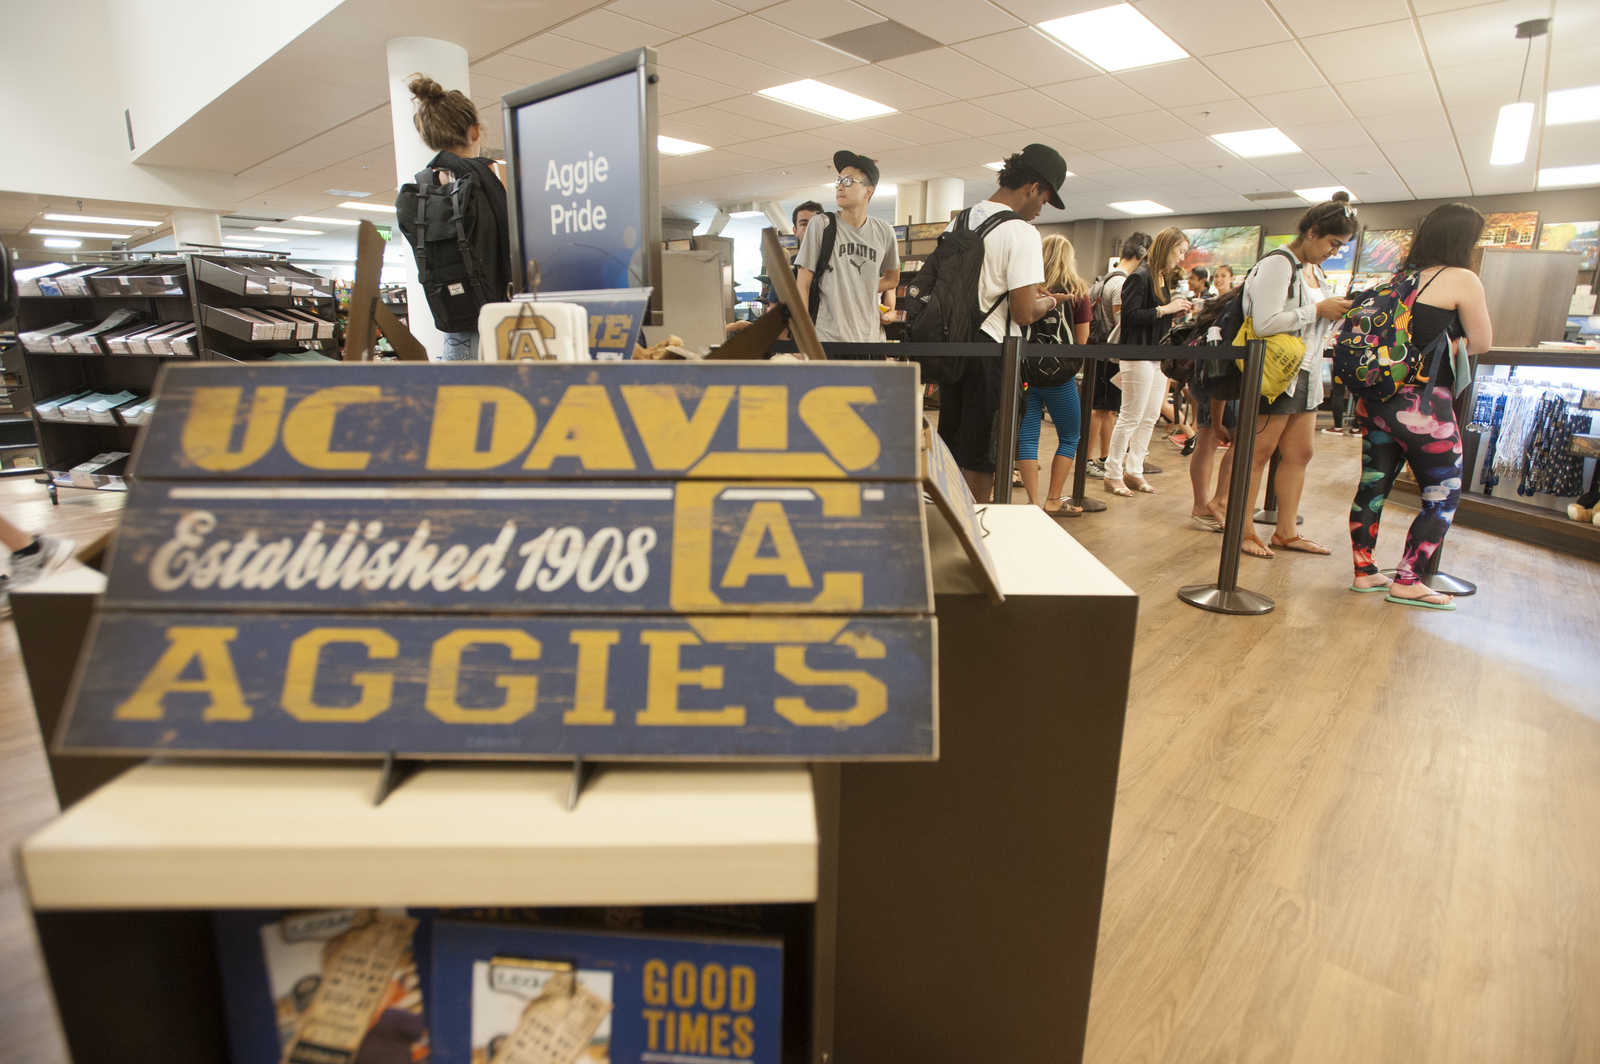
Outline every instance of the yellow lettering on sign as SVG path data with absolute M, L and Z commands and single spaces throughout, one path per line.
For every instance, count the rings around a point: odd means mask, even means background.
M 229 449 L 243 393 L 242 387 L 225 387 L 199 387 L 195 389 L 181 438 L 181 447 L 186 458 L 201 469 L 220 472 L 234 471 L 253 464 L 268 452 L 276 439 L 288 389 L 281 386 L 257 387 L 253 392 L 249 415 L 238 451 Z
M 808 391 L 799 401 L 798 410 L 801 420 L 843 468 L 852 472 L 871 466 L 881 454 L 881 441 L 855 410 L 852 404 L 869 405 L 878 402 L 873 388 L 863 386 L 821 386 Z
M 623 348 L 627 342 L 633 318 L 631 315 L 622 314 L 605 316 L 605 333 L 598 344 L 593 345 L 604 348 Z
M 788 386 L 752 385 L 740 385 L 739 392 L 737 447 L 741 450 L 765 450 L 784 451 L 788 449 Z
M 704 1013 L 679 1012 L 678 1017 L 678 1051 L 682 1053 L 706 1054 L 708 1050 L 708 1016 Z
M 532 406 L 520 395 L 511 389 L 493 386 L 446 386 L 437 388 L 425 468 L 432 470 L 474 470 L 494 468 L 509 461 L 528 447 L 534 438 L 536 419 Z M 488 448 L 480 451 L 477 447 L 480 423 L 487 412 L 493 419 Z
M 206 721 L 249 721 L 253 711 L 244 698 L 228 645 L 238 634 L 238 628 L 173 626 L 165 630 L 169 645 L 129 698 L 115 708 L 114 718 L 124 720 L 161 720 L 164 713 L 164 698 L 170 693 L 203 693 L 211 697 L 202 719 Z M 191 680 L 180 679 L 192 664 L 197 664 L 200 676 Z
M 713 1056 L 728 1056 L 730 1052 L 728 1037 L 730 1024 L 733 1018 L 726 1015 L 719 1014 L 712 1017 L 711 1024 L 711 1038 L 710 1051 Z
M 733 1024 L 734 1037 L 733 1050 L 733 1055 L 738 1058 L 747 1060 L 753 1056 L 755 1047 L 753 1038 L 754 1026 L 753 1019 L 748 1016 L 735 1017 Z
M 500 674 L 493 681 L 507 692 L 500 707 L 470 708 L 461 706 L 457 700 L 463 651 L 473 645 L 500 645 L 507 648 L 513 661 L 538 660 L 543 652 L 540 642 L 519 629 L 459 629 L 442 637 L 433 645 L 425 701 L 428 711 L 444 722 L 471 724 L 510 724 L 533 712 L 537 699 L 538 679 L 536 675 Z
M 666 964 L 657 958 L 647 961 L 642 971 L 643 989 L 643 997 L 646 1004 L 657 1006 L 667 1005 L 669 992 L 668 971 Z
M 704 455 L 737 390 L 731 385 L 705 386 L 692 418 L 686 415 L 678 388 L 672 385 L 623 385 L 621 392 L 652 465 L 659 471 L 685 470 Z
M 318 390 L 299 402 L 284 420 L 282 436 L 285 450 L 301 464 L 313 469 L 332 470 L 364 470 L 370 460 L 370 453 L 361 451 L 337 452 L 330 449 L 335 422 L 340 411 L 347 406 L 381 401 L 381 388 L 377 386 L 339 386 Z
M 642 1016 L 647 1023 L 647 1049 L 653 1051 L 660 1049 L 660 1026 L 662 1019 L 670 1015 L 661 1009 L 646 1008 L 642 1010 Z
M 806 645 L 790 645 L 775 647 L 775 671 L 780 676 L 800 686 L 843 686 L 851 688 L 855 695 L 855 703 L 850 709 L 824 711 L 811 708 L 802 697 L 782 697 L 775 699 L 774 709 L 783 718 L 798 726 L 828 726 L 842 728 L 865 725 L 883 714 L 887 707 L 887 688 L 882 681 L 862 670 L 815 670 L 806 665 Z M 854 637 L 847 643 L 842 637 L 840 642 L 852 647 L 858 659 L 883 658 L 887 650 L 882 642 L 864 633 L 849 633 Z
M 634 460 L 604 386 L 594 385 L 572 385 L 567 388 L 523 465 L 524 469 L 549 469 L 555 457 L 576 456 L 586 470 L 630 470 L 635 468 Z
M 756 977 L 753 970 L 747 966 L 737 965 L 730 969 L 730 1008 L 737 1012 L 747 1012 L 753 1008 L 756 998 Z
M 394 677 L 385 672 L 355 672 L 350 681 L 361 689 L 361 696 L 354 705 L 346 707 L 322 706 L 313 697 L 321 650 L 329 644 L 347 643 L 365 646 L 370 659 L 392 659 L 398 655 L 398 641 L 378 628 L 315 628 L 294 640 L 290 647 L 281 698 L 282 708 L 298 720 L 310 722 L 367 722 L 391 707 Z
M 781 501 L 761 501 L 754 503 L 721 582 L 723 588 L 744 588 L 751 575 L 782 575 L 790 588 L 814 586 Z M 761 555 L 760 550 L 770 534 L 775 554 Z
M 713 1011 L 720 1010 L 725 1003 L 727 972 L 720 964 L 708 963 L 701 971 L 700 1003 L 703 1008 Z
M 569 642 L 578 647 L 578 654 L 573 708 L 563 715 L 563 723 L 570 725 L 609 725 L 615 722 L 615 712 L 605 707 L 607 688 L 610 647 L 620 642 L 620 631 L 578 630 L 569 633 Z
M 680 667 L 682 647 L 701 645 L 701 641 L 693 632 L 680 630 L 656 630 L 640 632 L 640 643 L 649 647 L 646 708 L 635 715 L 638 725 L 686 725 L 741 726 L 745 723 L 745 708 L 740 706 L 727 706 L 719 710 L 680 710 L 678 703 L 679 688 L 692 684 L 707 690 L 719 690 L 723 687 L 724 673 L 722 666 L 709 665 L 699 669 L 684 670 Z

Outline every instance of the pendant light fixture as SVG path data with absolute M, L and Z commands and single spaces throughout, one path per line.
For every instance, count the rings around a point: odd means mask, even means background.
M 1535 103 L 1521 101 L 1524 88 L 1533 38 L 1547 35 L 1550 19 L 1534 19 L 1516 25 L 1516 38 L 1528 40 L 1527 50 L 1516 102 L 1502 107 L 1499 113 L 1489 162 L 1493 165 L 1519 165 L 1525 161 L 1536 109 Z

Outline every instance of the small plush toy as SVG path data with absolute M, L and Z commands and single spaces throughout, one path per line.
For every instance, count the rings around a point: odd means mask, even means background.
M 1600 512 L 1597 512 L 1597 505 L 1600 505 L 1600 491 L 1591 491 L 1578 497 L 1573 503 L 1569 504 L 1567 511 L 1570 519 L 1600 525 Z

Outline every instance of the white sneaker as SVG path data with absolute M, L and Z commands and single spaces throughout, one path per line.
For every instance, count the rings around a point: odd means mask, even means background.
M 20 557 L 15 554 L 11 556 L 11 578 L 6 590 L 12 591 L 37 581 L 61 568 L 71 558 L 76 546 L 76 541 L 41 535 L 35 538 L 36 551 Z

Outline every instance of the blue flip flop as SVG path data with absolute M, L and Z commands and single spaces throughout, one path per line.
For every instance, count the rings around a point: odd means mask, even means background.
M 1454 611 L 1457 607 L 1453 601 L 1446 604 L 1431 603 L 1420 599 L 1414 599 L 1398 597 L 1391 594 L 1385 596 L 1385 601 L 1410 606 L 1443 611 Z
M 1362 594 L 1377 593 L 1387 593 L 1392 585 L 1389 583 L 1368 587 L 1361 587 L 1357 586 L 1352 583 L 1349 587 L 1350 591 Z

